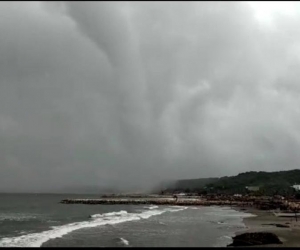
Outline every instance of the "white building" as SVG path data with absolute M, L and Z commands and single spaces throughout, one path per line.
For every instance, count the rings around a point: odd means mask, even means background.
M 234 197 L 242 197 L 242 194 L 234 194 Z
M 298 184 L 294 184 L 296 185 L 290 186 L 292 187 L 296 190 L 299 191 L 300 189 L 300 185 Z
M 259 187 L 257 186 L 246 186 L 245 188 L 250 191 L 258 191 L 259 189 Z

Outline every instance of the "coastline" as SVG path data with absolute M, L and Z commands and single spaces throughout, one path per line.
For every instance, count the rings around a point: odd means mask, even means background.
M 238 211 L 252 214 L 257 216 L 246 217 L 242 219 L 245 225 L 245 229 L 240 230 L 235 233 L 236 236 L 243 233 L 264 232 L 270 232 L 276 234 L 283 244 L 273 244 L 250 246 L 246 247 L 300 247 L 300 217 L 297 222 L 294 217 L 291 218 L 277 217 L 269 210 L 260 210 L 253 207 L 231 207 Z M 265 225 L 268 224 L 279 224 L 284 225 L 289 227 L 278 227 L 275 225 Z
M 242 221 L 245 226 L 244 229 L 236 231 L 232 237 L 245 233 L 252 233 L 259 232 L 272 233 L 276 235 L 283 244 L 272 244 L 249 246 L 246 247 L 296 247 L 300 246 L 300 219 L 296 222 L 295 217 L 287 218 L 277 217 L 272 213 L 271 209 L 279 209 L 292 211 L 296 208 L 299 209 L 299 202 L 292 200 L 273 199 L 269 197 L 256 197 L 250 196 L 245 198 L 233 197 L 214 197 L 213 199 L 209 199 L 198 196 L 190 197 L 182 197 L 174 199 L 174 197 L 156 195 L 158 196 L 140 196 L 136 197 L 130 196 L 106 197 L 98 199 L 64 199 L 59 202 L 63 204 L 84 204 L 88 205 L 105 204 L 110 205 L 119 204 L 136 205 L 140 204 L 149 205 L 164 205 L 187 206 L 225 206 L 237 211 L 254 215 L 249 217 L 243 217 Z M 264 239 L 269 242 L 265 237 Z

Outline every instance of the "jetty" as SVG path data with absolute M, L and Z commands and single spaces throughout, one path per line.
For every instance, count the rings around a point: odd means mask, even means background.
M 278 209 L 282 211 L 291 212 L 300 212 L 300 201 L 295 200 L 279 199 L 275 199 L 272 197 L 256 197 L 258 196 L 237 197 L 229 195 L 223 196 L 195 196 L 175 198 L 171 196 L 149 196 L 108 196 L 102 197 L 98 199 L 65 199 L 60 201 L 60 203 L 65 204 L 75 204 L 98 205 L 115 205 L 119 204 L 126 205 L 165 205 L 188 206 L 224 206 L 255 207 L 262 210 L 274 210 Z
M 122 204 L 135 205 L 143 204 L 150 205 L 165 205 L 188 206 L 196 206 L 194 205 L 203 206 L 210 206 L 214 205 L 219 206 L 221 205 L 226 206 L 232 206 L 234 205 L 239 206 L 252 205 L 252 202 L 235 201 L 225 200 L 208 200 L 193 198 L 182 198 L 178 199 L 170 198 L 134 198 L 136 199 L 130 198 L 116 198 L 112 199 L 104 198 L 106 199 L 100 198 L 102 199 L 64 199 L 59 203 L 68 204 L 82 204 L 95 205 L 100 204 L 105 205 L 103 204 L 110 205 Z

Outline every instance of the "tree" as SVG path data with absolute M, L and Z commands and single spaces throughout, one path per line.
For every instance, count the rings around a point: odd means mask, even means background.
M 300 200 L 300 192 L 298 190 L 297 193 L 295 195 L 295 199 L 296 199 Z

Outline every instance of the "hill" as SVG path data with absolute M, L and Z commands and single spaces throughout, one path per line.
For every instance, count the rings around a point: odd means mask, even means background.
M 237 193 L 244 194 L 248 192 L 245 186 L 255 186 L 259 187 L 259 191 L 255 192 L 258 194 L 267 195 L 291 195 L 295 194 L 295 190 L 291 186 L 295 184 L 300 184 L 300 172 L 299 169 L 284 171 L 272 172 L 264 172 L 262 171 L 258 172 L 252 171 L 238 174 L 238 175 L 229 177 L 213 178 L 207 178 L 184 180 L 179 180 L 175 182 L 173 186 L 165 190 L 166 191 L 192 192 L 203 193 L 217 193 L 232 194 Z

